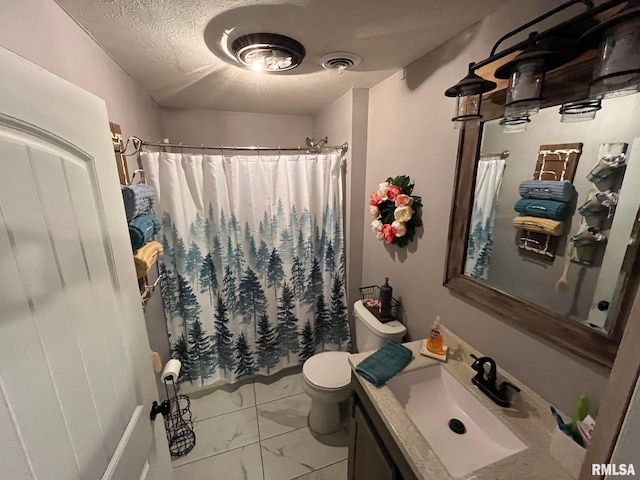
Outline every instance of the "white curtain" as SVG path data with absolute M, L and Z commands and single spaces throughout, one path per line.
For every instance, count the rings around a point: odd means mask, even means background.
M 487 279 L 488 275 L 493 239 L 493 233 L 497 200 L 506 163 L 505 159 L 495 159 L 493 160 L 479 160 L 478 165 L 475 187 L 474 201 L 469 230 L 469 235 L 467 249 L 467 256 L 465 264 L 465 275 L 480 279 Z
M 156 213 L 162 222 L 161 240 L 165 252 L 160 261 L 161 289 L 173 356 L 183 363 L 181 382 L 192 389 L 258 374 L 270 375 L 286 367 L 300 363 L 318 350 L 347 350 L 350 343 L 345 295 L 345 254 L 343 230 L 343 159 L 339 154 L 252 156 L 189 155 L 173 153 L 142 153 L 141 158 L 147 182 L 157 188 Z

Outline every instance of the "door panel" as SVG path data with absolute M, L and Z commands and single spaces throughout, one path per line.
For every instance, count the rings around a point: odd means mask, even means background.
M 4 387 L 0 384 L 0 431 L 8 437 L 6 442 L 2 442 L 5 448 L 0 449 L 0 464 L 3 470 L 9 472 L 16 478 L 30 478 L 33 474 L 21 447 L 21 439 L 18 434 L 18 432 L 14 427 L 13 419 L 4 394 Z
M 71 153 L 46 145 L 33 136 L 0 126 L 0 190 L 0 204 L 7 239 L 12 239 L 3 251 L 9 254 L 6 263 L 14 262 L 18 276 L 2 276 L 22 288 L 23 306 L 6 319 L 15 324 L 26 323 L 30 331 L 24 333 L 31 342 L 24 344 L 20 336 L 5 338 L 23 349 L 18 357 L 31 364 L 34 354 L 44 363 L 54 395 L 41 397 L 38 382 L 21 380 L 6 391 L 9 405 L 21 405 L 32 410 L 34 401 L 41 406 L 46 398 L 44 414 L 49 416 L 52 410 L 58 410 L 59 424 L 45 421 L 29 440 L 39 444 L 46 430 L 51 437 L 48 441 L 59 442 L 66 437 L 67 453 L 48 462 L 46 457 L 34 460 L 41 475 L 51 475 L 51 469 L 61 468 L 59 478 L 100 478 L 122 437 L 136 405 L 133 378 L 124 343 L 113 323 L 119 313 L 115 299 L 109 251 L 105 249 L 100 214 L 95 208 L 76 208 L 79 199 L 85 205 L 95 206 L 94 196 L 99 191 L 92 183 L 89 168 L 82 168 L 84 159 L 70 158 Z M 93 356 L 82 343 L 93 344 L 92 338 L 103 343 L 103 363 L 107 368 L 87 369 L 84 356 Z M 0 354 L 2 378 L 11 375 L 7 370 L 17 368 L 3 350 Z M 90 310 L 78 310 L 87 292 L 87 284 L 95 289 L 89 297 L 95 306 Z M 107 385 L 110 391 L 92 392 L 92 385 Z M 88 318 L 93 332 L 81 326 Z M 24 416 L 17 416 L 17 425 L 20 429 Z M 104 410 L 96 409 L 96 401 L 100 401 Z M 25 322 L 25 312 L 30 312 L 31 319 Z M 78 276 L 84 264 L 84 278 Z
M 23 139 L 28 147 L 3 141 L 7 137 L 5 129 L 0 129 L 0 169 L 5 172 L 0 181 L 0 199 L 5 219 L 5 227 L 13 234 L 14 244 L 10 250 L 20 273 L 18 285 L 22 285 L 32 316 L 34 332 L 56 393 L 56 398 L 79 470 L 88 472 L 96 479 L 108 455 L 103 445 L 94 445 L 93 438 L 100 438 L 101 432 L 86 375 L 84 363 L 74 326 L 75 317 L 69 307 L 74 304 L 77 291 L 65 268 L 66 264 L 78 258 L 79 248 L 66 239 L 73 230 L 59 231 L 59 218 L 63 212 L 54 196 L 47 198 L 46 192 L 59 191 L 57 196 L 63 198 L 64 190 L 60 188 L 61 162 L 57 156 L 40 150 L 27 138 Z M 20 394 L 11 394 L 14 403 L 27 401 L 26 397 L 42 402 L 36 384 L 30 385 Z M 101 463 L 92 459 L 93 455 L 101 455 Z M 47 402 L 49 406 L 45 411 L 55 408 L 52 402 Z M 21 343 L 20 338 L 13 338 L 12 342 Z M 85 463 L 85 459 L 91 459 L 91 465 Z M 27 344 L 25 353 L 32 351 Z M 8 320 L 19 322 L 19 317 Z
M 65 430 L 65 424 L 60 411 L 52 405 L 49 412 L 45 405 L 57 402 L 56 391 L 48 370 L 47 360 L 43 354 L 36 325 L 35 314 L 31 308 L 23 285 L 18 263 L 14 261 L 15 243 L 7 226 L 3 207 L 0 207 L 0 268 L 2 274 L 2 332 L 0 336 L 0 376 L 2 380 L 3 396 L 12 419 L 12 428 L 20 440 L 18 444 L 36 476 L 43 478 L 48 474 L 55 478 L 74 478 L 76 471 L 75 460 L 71 446 L 66 435 L 59 438 L 57 433 Z M 45 451 L 55 444 L 58 460 L 54 466 L 43 457 L 29 455 L 25 448 L 26 444 L 35 450 Z M 9 444 L 12 449 L 16 446 Z M 7 442 L 3 442 L 3 449 Z
M 149 422 L 148 405 L 158 396 L 148 355 L 149 349 L 137 290 L 121 196 L 117 182 L 104 105 L 98 99 L 0 48 L 0 194 L 0 432 L 0 462 L 3 478 L 62 480 L 129 480 L 139 478 L 172 479 L 165 439 Z M 158 446 L 152 443 L 153 434 L 162 441 Z

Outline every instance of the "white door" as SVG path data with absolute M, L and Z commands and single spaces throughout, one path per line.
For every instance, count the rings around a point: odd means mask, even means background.
M 120 190 L 117 177 L 105 105 L 103 101 L 0 47 L 0 475 L 1 479 L 84 480 L 115 479 L 128 480 L 173 478 L 161 416 L 154 426 L 149 419 L 149 406 L 157 395 Z

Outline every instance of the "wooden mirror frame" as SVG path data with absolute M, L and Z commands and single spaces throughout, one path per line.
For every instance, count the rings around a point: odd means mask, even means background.
M 449 230 L 444 285 L 459 296 L 475 304 L 485 311 L 513 325 L 531 332 L 579 356 L 610 368 L 614 360 L 638 286 L 640 274 L 640 258 L 637 247 L 634 253 L 627 251 L 622 268 L 629 275 L 621 297 L 616 319 L 607 333 L 583 325 L 562 315 L 479 282 L 463 274 L 464 270 L 468 232 L 474 197 L 474 186 L 483 128 L 482 122 L 479 128 L 463 128 L 460 133 Z M 544 87 L 544 97 L 541 108 L 549 107 L 587 98 L 589 87 L 588 83 L 595 63 L 592 53 L 591 59 L 579 59 L 571 64 L 547 74 Z M 496 120 L 504 115 L 505 89 L 483 96 L 481 111 L 484 121 Z M 485 79 L 491 76 L 479 72 Z M 637 220 L 634 233 L 638 226 Z

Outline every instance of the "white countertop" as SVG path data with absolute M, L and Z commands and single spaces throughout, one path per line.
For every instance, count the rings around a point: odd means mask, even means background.
M 443 327 L 444 342 L 449 348 L 447 362 L 441 362 L 418 354 L 420 340 L 403 344 L 413 351 L 413 358 L 403 371 L 410 371 L 436 363 L 440 363 L 471 392 L 517 436 L 527 445 L 527 449 L 473 472 L 461 478 L 479 480 L 539 479 L 558 480 L 573 478 L 548 453 L 556 423 L 549 411 L 550 404 L 517 379 L 511 376 L 498 366 L 498 378 L 507 380 L 519 387 L 522 391 L 512 395 L 512 407 L 503 408 L 495 404 L 470 382 L 476 373 L 470 366 L 473 361 L 469 354 L 484 355 Z M 376 387 L 357 374 L 355 374 L 417 477 L 430 480 L 452 479 L 447 470 L 405 412 L 390 389 L 386 386 Z M 353 369 L 373 351 L 349 355 L 349 361 Z

